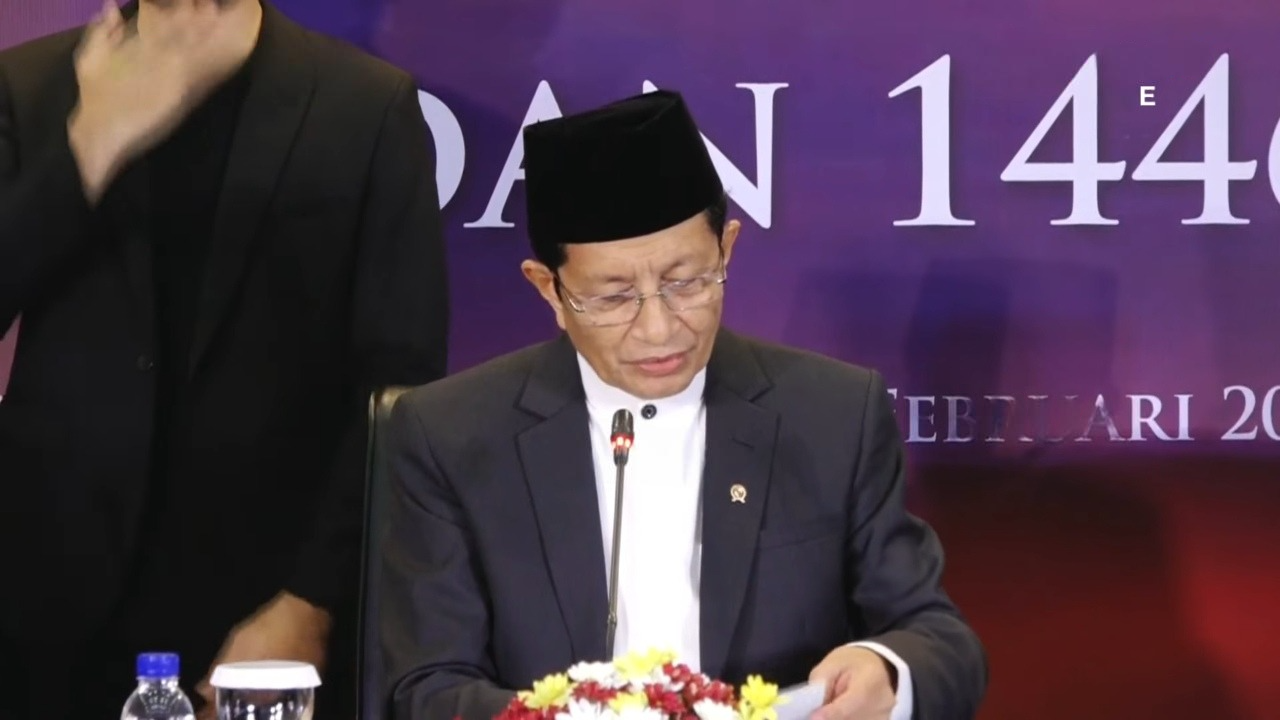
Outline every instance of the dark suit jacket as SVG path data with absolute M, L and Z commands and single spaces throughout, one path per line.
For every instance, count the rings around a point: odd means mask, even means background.
M 701 668 L 710 675 L 738 683 L 753 672 L 785 685 L 805 681 L 812 667 L 837 646 L 858 639 L 876 639 L 900 655 L 912 670 L 917 720 L 973 718 L 988 681 L 984 649 L 939 585 L 944 559 L 935 533 L 905 510 L 903 449 L 883 380 L 873 371 L 721 331 L 708 367 L 701 596 Z M 607 609 L 606 575 L 584 394 L 573 347 L 563 338 L 503 357 L 402 396 L 393 413 L 388 449 L 395 487 L 384 559 L 383 636 L 392 699 L 399 718 L 480 720 L 498 712 L 514 690 L 581 660 L 603 660 Z M 729 502 L 730 487 L 740 482 L 749 490 L 747 504 Z
M 186 431 L 174 465 L 165 538 L 143 534 L 156 388 L 151 242 L 145 231 L 109 232 L 103 219 L 116 195 L 146 206 L 146 183 L 123 175 L 97 209 L 88 208 L 67 138 L 65 121 L 78 96 L 72 58 L 81 30 L 52 35 L 0 53 L 0 333 L 20 314 L 23 322 L 8 392 L 0 406 L 0 516 L 0 648 L 75 648 L 94 635 L 109 618 L 150 613 L 180 645 L 206 655 L 235 623 L 283 589 L 337 612 L 353 613 L 358 571 L 368 395 L 378 385 L 427 383 L 446 372 L 447 293 L 433 150 L 411 76 L 346 45 L 309 32 L 266 6 L 263 34 L 222 186 L 186 378 Z M 200 677 L 199 658 L 183 658 L 185 671 Z

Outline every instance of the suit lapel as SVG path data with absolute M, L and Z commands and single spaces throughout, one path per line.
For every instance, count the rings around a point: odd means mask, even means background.
M 722 330 L 709 364 L 706 397 L 706 460 L 703 482 L 703 536 L 700 612 L 702 670 L 714 677 L 724 674 L 738 623 L 751 578 L 757 539 L 767 499 L 778 424 L 778 414 L 751 402 L 770 386 L 750 349 L 739 337 Z
M 194 333 L 189 372 L 194 373 L 233 300 L 257 231 L 307 111 L 314 84 L 314 68 L 308 42 L 302 30 L 265 2 L 259 42 L 251 61 L 248 91 L 239 117 L 216 214 L 202 298 Z
M 564 337 L 548 346 L 541 363 L 531 375 L 520 400 L 521 407 L 539 417 L 541 421 L 519 434 L 517 441 L 525 478 L 531 495 L 551 578 L 576 660 L 604 660 L 607 613 L 607 584 L 588 413 L 572 345 Z

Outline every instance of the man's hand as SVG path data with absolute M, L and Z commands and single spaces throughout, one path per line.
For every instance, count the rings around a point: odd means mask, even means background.
M 825 681 L 827 690 L 824 705 L 811 716 L 813 720 L 888 720 L 895 705 L 896 697 L 892 667 L 879 655 L 864 647 L 844 646 L 833 651 L 811 672 L 810 681 Z
M 207 703 L 198 715 L 202 718 L 212 718 L 215 710 L 215 689 L 208 685 L 213 668 L 222 663 L 263 660 L 291 660 L 309 662 L 323 673 L 331 618 L 327 612 L 289 593 L 282 593 L 232 630 L 219 653 L 203 679 L 197 686 L 196 691 Z
M 88 27 L 76 54 L 75 65 L 80 97 L 68 120 L 68 135 L 81 172 L 89 202 L 95 203 L 122 167 L 170 135 L 187 114 L 246 60 L 255 46 L 261 21 L 261 6 L 256 2 L 221 3 L 217 0 L 172 0 L 168 3 L 142 3 L 135 28 L 129 28 L 114 0 L 106 0 L 101 13 Z

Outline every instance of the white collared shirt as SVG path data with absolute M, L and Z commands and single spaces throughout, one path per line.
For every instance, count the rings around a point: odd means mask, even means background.
M 607 576 L 612 557 L 616 477 L 610 438 L 613 414 L 622 407 L 633 413 L 634 443 L 625 468 L 618 587 L 618 621 L 614 646 L 615 656 L 651 649 L 669 649 L 692 668 L 698 669 L 700 652 L 699 591 L 702 540 L 700 504 L 705 445 L 704 368 L 684 391 L 672 397 L 647 402 L 605 383 L 579 354 L 579 361 L 588 407 Z M 657 411 L 647 418 L 646 405 Z

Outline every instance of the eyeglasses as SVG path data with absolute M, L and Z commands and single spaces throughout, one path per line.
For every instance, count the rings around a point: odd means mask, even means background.
M 557 275 L 556 281 L 560 286 L 563 296 L 572 310 L 586 317 L 587 321 L 594 326 L 608 326 L 629 324 L 637 318 L 645 299 L 658 296 L 671 311 L 677 313 L 694 309 L 710 304 L 719 294 L 719 288 L 727 281 L 727 273 L 722 265 L 715 270 L 689 279 L 664 281 L 656 292 L 648 294 L 639 293 L 634 290 L 618 293 L 582 298 L 577 296 L 562 285 Z

